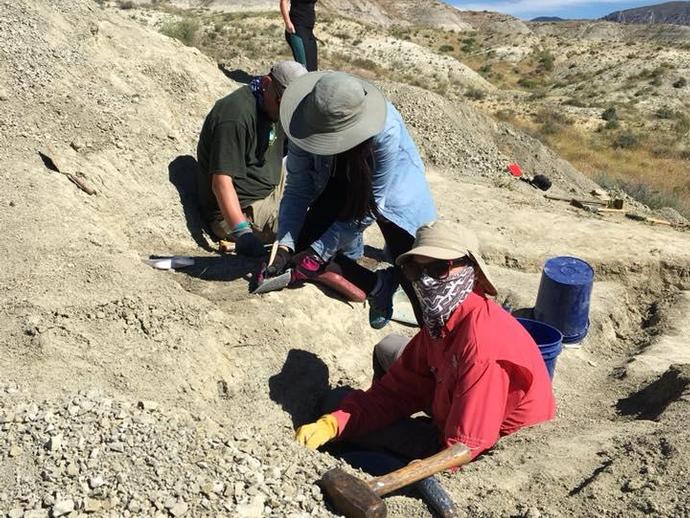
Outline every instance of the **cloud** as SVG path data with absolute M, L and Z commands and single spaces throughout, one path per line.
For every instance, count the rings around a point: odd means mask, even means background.
M 503 0 L 505 1 L 485 2 L 470 2 L 470 3 L 454 1 L 454 6 L 462 10 L 466 10 L 481 11 L 486 10 L 518 15 L 539 12 L 545 13 L 561 11 L 570 7 L 591 6 L 601 4 L 600 2 L 589 0 L 561 0 L 557 2 L 550 0 Z M 630 0 L 607 0 L 605 4 L 613 4 L 630 3 Z

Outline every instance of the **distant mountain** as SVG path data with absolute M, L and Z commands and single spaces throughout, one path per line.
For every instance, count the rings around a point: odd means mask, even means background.
M 536 22 L 554 22 L 567 21 L 564 19 L 559 17 L 553 16 L 540 16 L 540 17 L 533 18 L 533 19 L 529 21 Z
M 624 10 L 614 12 L 602 18 L 604 20 L 623 23 L 646 24 L 663 24 L 690 25 L 690 2 L 686 1 L 677 1 L 643 7 Z

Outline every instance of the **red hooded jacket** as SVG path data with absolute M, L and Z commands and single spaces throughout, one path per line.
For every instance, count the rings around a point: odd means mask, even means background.
M 423 328 L 409 343 L 401 356 L 383 377 L 366 391 L 355 391 L 348 395 L 333 414 L 338 422 L 340 438 L 348 438 L 379 429 L 420 411 L 427 413 L 441 432 L 445 447 L 460 441 L 471 448 L 473 458 L 494 445 L 501 436 L 513 433 L 521 428 L 551 419 L 555 414 L 555 401 L 547 369 L 536 344 L 519 322 L 497 304 L 476 293 L 471 293 L 449 318 L 444 339 L 433 340 Z

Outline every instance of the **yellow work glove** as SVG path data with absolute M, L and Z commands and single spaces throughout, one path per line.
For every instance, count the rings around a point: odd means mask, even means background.
M 310 448 L 315 449 L 335 438 L 338 433 L 338 426 L 336 418 L 330 414 L 326 414 L 314 423 L 307 424 L 300 427 L 296 430 L 295 439 L 300 443 Z

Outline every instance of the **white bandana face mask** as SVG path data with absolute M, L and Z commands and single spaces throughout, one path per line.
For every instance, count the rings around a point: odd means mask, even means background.
M 424 324 L 431 337 L 435 339 L 442 338 L 444 334 L 444 327 L 453 311 L 462 304 L 472 291 L 475 283 L 475 274 L 473 266 L 465 266 L 458 272 L 443 279 L 436 279 L 424 273 L 419 280 L 412 282 L 412 286 L 419 300 L 423 315 Z

